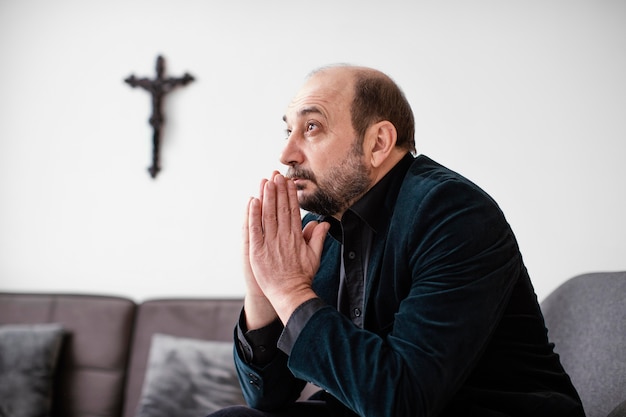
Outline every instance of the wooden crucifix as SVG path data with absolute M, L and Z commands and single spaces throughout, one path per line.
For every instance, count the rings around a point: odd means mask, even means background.
M 133 87 L 140 87 L 151 93 L 152 105 L 152 113 L 149 119 L 149 123 L 153 129 L 153 136 L 152 141 L 153 145 L 152 156 L 152 164 L 148 169 L 151 176 L 154 179 L 160 170 L 160 157 L 161 129 L 165 121 L 162 110 L 162 101 L 164 96 L 176 87 L 180 85 L 185 85 L 194 80 L 193 76 L 186 73 L 180 78 L 171 77 L 165 78 L 165 66 L 163 56 L 158 56 L 156 62 L 156 73 L 157 75 L 155 79 L 141 78 L 136 78 L 133 74 L 124 80 L 124 81 Z

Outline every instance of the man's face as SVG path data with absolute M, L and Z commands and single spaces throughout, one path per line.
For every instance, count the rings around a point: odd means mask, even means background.
M 352 101 L 353 87 L 352 75 L 344 68 L 332 68 L 312 76 L 289 105 L 284 119 L 287 125 L 287 143 L 281 156 L 281 162 L 289 166 L 286 176 L 293 179 L 297 187 L 300 206 L 305 210 L 319 214 L 333 216 L 340 218 L 344 211 L 368 190 L 371 185 L 370 171 L 364 159 L 361 141 L 357 139 L 351 120 L 350 107 Z

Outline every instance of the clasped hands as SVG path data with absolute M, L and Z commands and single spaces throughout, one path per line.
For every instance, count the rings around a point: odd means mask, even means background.
M 244 309 L 249 330 L 264 326 L 278 317 L 285 324 L 295 309 L 304 302 L 317 296 L 311 286 L 313 278 L 319 267 L 324 240 L 329 227 L 328 223 L 309 222 L 303 230 L 296 186 L 294 182 L 275 171 L 270 178 L 261 181 L 259 197 L 249 199 L 243 229 L 243 258 L 244 274 L 247 288 Z

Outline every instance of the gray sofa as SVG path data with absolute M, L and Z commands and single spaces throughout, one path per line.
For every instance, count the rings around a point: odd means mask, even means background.
M 555 344 L 555 351 L 560 355 L 562 364 L 568 372 L 579 393 L 588 417 L 626 417 L 626 271 L 583 274 L 572 278 L 562 284 L 543 300 L 541 304 L 550 340 Z
M 51 417 L 134 417 L 138 415 L 138 408 L 147 371 L 149 355 L 154 335 L 161 334 L 197 340 L 221 341 L 232 346 L 233 329 L 242 306 L 242 301 L 235 299 L 173 299 L 151 300 L 138 304 L 127 298 L 87 295 L 0 293 L 0 329 L 4 325 L 22 325 L 57 323 L 63 328 L 63 336 L 54 379 L 52 383 L 53 395 Z M 0 414 L 4 403 L 0 400 Z
M 214 401 L 206 404 L 206 409 L 242 401 L 233 370 L 221 367 L 220 362 L 232 361 L 232 340 L 234 326 L 242 306 L 242 299 L 172 299 L 150 300 L 138 304 L 128 299 L 108 296 L 0 293 L 0 329 L 8 325 L 57 323 L 63 327 L 63 337 L 53 387 L 52 417 L 202 417 L 198 409 L 174 410 L 172 403 L 188 403 L 191 396 L 201 397 L 213 391 L 225 394 L 222 404 Z M 587 274 L 573 278 L 560 286 L 541 303 L 551 339 L 582 398 L 588 417 L 626 417 L 626 272 Z M 3 411 L 2 363 L 0 363 L 0 415 L 12 415 Z M 173 381 L 174 386 L 165 391 L 154 382 Z M 188 363 L 165 374 L 155 372 L 181 363 Z M 309 396 L 316 388 L 310 385 L 301 398 Z M 5 352 L 1 351 L 4 336 L 0 331 L 0 359 Z M 198 347 L 198 341 L 207 341 L 205 345 Z M 219 344 L 220 352 L 216 352 L 214 344 Z M 205 385 L 207 379 L 217 383 Z M 161 350 L 153 349 L 160 342 Z M 206 371 L 217 367 L 217 372 Z M 183 400 L 178 394 L 188 395 Z

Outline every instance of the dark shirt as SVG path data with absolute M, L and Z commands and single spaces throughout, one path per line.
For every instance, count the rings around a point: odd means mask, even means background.
M 380 181 L 361 199 L 345 212 L 340 222 L 333 217 L 326 217 L 321 220 L 331 223 L 330 235 L 341 244 L 342 260 L 340 271 L 340 280 L 337 309 L 347 316 L 358 327 L 363 328 L 364 291 L 366 278 L 368 274 L 368 269 L 372 240 L 376 232 L 375 228 L 377 215 L 376 208 L 382 205 L 386 196 L 385 191 L 393 178 L 403 175 L 407 171 L 398 165 Z

